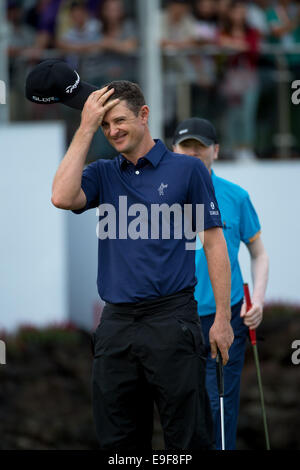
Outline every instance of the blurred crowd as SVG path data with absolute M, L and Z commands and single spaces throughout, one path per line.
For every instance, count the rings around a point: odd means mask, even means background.
M 290 0 L 251 0 L 161 0 L 160 29 L 164 79 L 164 120 L 166 137 L 170 136 L 178 120 L 193 115 L 200 115 L 214 120 L 221 133 L 225 149 L 238 158 L 254 158 L 257 145 L 257 115 L 260 101 L 272 86 L 274 74 L 278 67 L 276 55 L 263 51 L 262 45 L 280 45 L 286 53 L 280 55 L 280 61 L 294 78 L 300 71 L 300 1 Z M 11 119 L 23 119 L 28 110 L 22 110 L 15 104 L 18 100 L 18 91 L 23 90 L 24 74 L 33 66 L 44 58 L 61 56 L 73 67 L 78 69 L 84 79 L 98 86 L 115 79 L 139 80 L 138 64 L 139 38 L 139 26 L 136 15 L 136 1 L 130 0 L 7 0 L 8 42 L 12 96 Z M 262 138 L 268 139 L 268 129 Z

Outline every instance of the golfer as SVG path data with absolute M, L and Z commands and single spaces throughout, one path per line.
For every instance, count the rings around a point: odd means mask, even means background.
M 98 234 L 98 292 L 106 303 L 99 326 L 93 336 L 93 406 L 95 423 L 101 449 L 113 451 L 122 450 L 131 452 L 139 450 L 140 442 L 138 427 L 141 418 L 137 404 L 140 400 L 141 384 L 146 383 L 157 404 L 164 432 L 166 449 L 214 449 L 211 413 L 205 386 L 205 361 L 204 340 L 194 298 L 195 276 L 195 251 L 186 248 L 186 234 L 180 238 L 174 237 L 174 224 L 170 223 L 172 237 L 164 238 L 161 234 L 161 218 L 159 224 L 159 237 L 129 237 L 133 215 L 146 206 L 150 213 L 153 205 L 191 205 L 192 228 L 197 227 L 196 206 L 202 204 L 204 208 L 203 244 L 216 303 L 216 315 L 209 333 L 212 352 L 214 358 L 219 347 L 225 364 L 228 360 L 228 351 L 234 337 L 230 323 L 230 265 L 218 206 L 208 171 L 201 161 L 185 155 L 174 156 L 160 140 L 152 140 L 148 126 L 149 109 L 139 87 L 131 82 L 117 81 L 91 94 L 86 101 L 81 116 L 81 123 L 58 169 L 53 182 L 52 203 L 58 208 L 70 210 L 77 214 L 99 206 L 99 225 L 107 215 L 108 234 Z M 97 160 L 84 168 L 86 158 L 93 136 L 100 125 L 105 136 L 119 154 L 114 160 Z M 140 221 L 140 231 L 144 233 L 149 221 L 145 215 Z
M 268 258 L 260 235 L 261 229 L 257 214 L 247 192 L 239 186 L 216 175 L 212 169 L 213 162 L 218 158 L 219 146 L 214 126 L 208 120 L 197 118 L 191 118 L 180 123 L 175 132 L 173 151 L 183 153 L 200 159 L 205 165 L 210 173 L 216 196 L 222 217 L 223 230 L 227 245 L 231 266 L 231 308 L 232 316 L 231 323 L 234 333 L 234 341 L 230 349 L 229 360 L 224 368 L 224 382 L 225 394 L 224 399 L 225 421 L 225 450 L 235 450 L 237 425 L 239 406 L 240 379 L 244 360 L 245 348 L 248 328 L 256 329 L 262 321 L 264 297 L 268 278 Z M 205 250 L 200 249 L 196 251 L 196 272 L 197 282 L 195 293 L 207 350 L 206 383 L 213 414 L 217 450 L 221 448 L 220 415 L 219 399 L 216 376 L 215 361 L 210 354 L 209 331 L 215 320 L 216 305 L 212 285 L 210 280 L 207 260 Z M 246 314 L 246 307 L 243 301 L 243 282 L 238 257 L 240 242 L 244 242 L 250 252 L 253 283 L 252 307 Z

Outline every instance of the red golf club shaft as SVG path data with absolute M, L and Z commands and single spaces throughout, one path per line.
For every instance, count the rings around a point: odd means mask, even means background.
M 249 287 L 247 283 L 245 283 L 244 286 L 244 292 L 246 303 L 246 310 L 248 311 L 251 309 L 252 305 L 249 289 Z M 256 330 L 254 329 L 250 329 L 249 327 L 249 332 L 250 340 L 252 345 L 256 345 Z
M 253 350 L 256 367 L 258 383 L 260 395 L 263 420 L 265 435 L 266 445 L 266 449 L 270 451 L 270 445 L 268 429 L 266 414 L 264 400 L 263 388 L 262 384 L 260 368 L 259 360 L 256 341 L 256 330 L 249 328 L 249 334 L 251 343 L 253 347 Z M 246 304 L 246 310 L 249 311 L 252 306 L 250 295 L 248 283 L 244 283 L 244 292 Z

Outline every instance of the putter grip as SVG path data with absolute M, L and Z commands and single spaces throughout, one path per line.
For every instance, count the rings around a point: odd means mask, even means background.
M 249 287 L 247 283 L 244 283 L 244 292 L 246 304 L 246 310 L 249 311 L 252 306 L 250 295 Z M 249 327 L 249 332 L 250 340 L 252 345 L 256 345 L 256 332 L 254 329 L 250 329 Z
M 217 381 L 219 396 L 224 396 L 224 383 L 223 364 L 222 357 L 220 352 L 218 348 L 216 360 L 216 369 Z

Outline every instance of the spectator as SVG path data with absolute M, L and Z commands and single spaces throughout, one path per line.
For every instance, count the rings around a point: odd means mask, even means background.
M 266 12 L 266 16 L 270 30 L 269 41 L 274 44 L 280 44 L 287 49 L 295 45 L 300 43 L 300 6 L 293 1 L 289 0 L 278 0 L 277 5 L 270 7 Z M 300 67 L 300 53 L 292 53 L 287 55 L 287 63 L 298 72 Z
M 196 39 L 200 42 L 205 43 L 215 43 L 217 39 L 217 30 L 218 32 L 217 23 L 217 6 L 215 0 L 196 0 L 194 4 L 194 14 L 197 20 L 195 30 Z
M 165 132 L 166 136 L 170 136 L 176 123 L 176 103 L 178 88 L 182 82 L 196 82 L 196 71 L 190 56 L 178 54 L 181 51 L 195 45 L 195 28 L 196 20 L 192 15 L 190 7 L 187 1 L 181 0 L 169 0 L 165 9 L 161 14 L 160 23 L 160 34 L 162 51 L 166 53 L 163 58 L 164 80 L 164 86 Z
M 38 33 L 37 40 L 38 45 L 43 49 L 48 48 L 52 48 L 55 44 L 58 24 L 61 19 L 63 10 L 72 2 L 65 0 L 38 0 L 37 5 L 31 8 L 28 13 L 27 20 L 33 24 L 37 30 Z M 86 0 L 85 3 L 89 12 L 93 13 L 98 7 L 100 0 Z
M 227 16 L 230 8 L 231 0 L 218 0 L 217 5 L 216 3 L 217 15 L 217 25 L 220 31 L 222 29 L 224 24 L 227 20 Z
M 269 28 L 265 12 L 267 7 L 269 3 L 269 0 L 257 0 L 250 2 L 248 2 L 247 7 L 247 22 L 249 26 L 257 30 L 262 36 L 266 36 L 269 32 Z
M 16 57 L 24 52 L 28 48 L 33 46 L 35 41 L 35 37 L 34 30 L 26 25 L 23 20 L 24 14 L 20 1 L 16 0 L 9 0 L 7 3 L 7 10 L 8 32 L 7 41 L 8 39 L 8 52 L 10 57 Z
M 38 30 L 40 18 L 43 13 L 44 10 L 49 3 L 49 0 L 37 0 L 33 6 L 26 10 L 25 19 L 26 24 L 36 31 L 37 32 Z
M 77 1 L 73 1 L 70 7 L 70 11 L 69 11 L 71 27 L 66 31 L 61 40 L 56 41 L 60 48 L 69 52 L 88 52 L 95 49 L 96 45 L 99 46 L 99 41 L 101 37 L 101 26 L 99 21 L 89 16 L 88 10 L 84 2 Z
M 199 48 L 198 52 L 192 57 L 193 63 L 196 73 L 196 81 L 191 85 L 192 107 L 191 114 L 196 115 L 205 115 L 217 121 L 218 106 L 216 98 L 216 92 L 215 88 L 217 79 L 216 57 L 210 53 L 208 53 Z M 196 0 L 193 9 L 196 20 L 195 27 L 195 40 L 198 45 L 216 44 L 218 39 L 217 14 L 217 6 L 215 0 Z
M 124 79 L 137 81 L 137 60 L 134 54 L 137 49 L 138 43 L 137 30 L 135 22 L 131 19 L 127 18 L 125 11 L 123 0 L 102 0 L 99 11 L 99 16 L 102 26 L 102 39 L 101 43 L 103 47 L 103 51 L 101 57 L 101 71 L 102 69 L 101 80 L 102 84 L 112 80 Z
M 38 2 L 37 15 L 37 44 L 40 49 L 53 48 L 54 44 L 55 37 L 57 16 L 62 0 L 42 0 Z
M 132 78 L 136 79 L 135 70 L 135 60 L 128 55 L 136 50 L 137 44 L 136 29 L 134 23 L 126 18 L 122 0 L 102 0 L 99 13 L 99 19 L 91 17 L 85 4 L 81 2 L 73 2 L 70 12 L 72 23 L 72 27 L 57 41 L 57 45 L 61 50 L 74 53 L 73 55 L 68 57 L 68 61 L 74 68 L 78 67 L 79 61 L 78 54 L 82 54 L 81 67 L 85 78 L 98 86 L 114 79 L 127 79 Z
M 22 120 L 25 116 L 25 107 L 28 107 L 28 103 L 25 103 L 23 107 L 18 104 L 24 101 L 24 86 L 25 74 L 28 69 L 27 62 L 27 58 L 33 58 L 35 50 L 34 46 L 36 41 L 34 30 L 29 27 L 23 22 L 24 16 L 24 12 L 20 1 L 14 0 L 9 0 L 7 3 L 7 37 L 9 64 L 10 99 L 10 118 L 13 120 Z
M 72 7 L 74 0 L 64 0 L 60 5 L 57 17 L 56 26 L 56 39 L 61 40 L 64 35 L 72 26 L 70 11 Z M 103 0 L 85 0 L 84 3 L 89 13 L 90 17 L 96 17 L 98 12 L 99 7 L 102 1 Z
M 213 44 L 217 43 L 218 34 L 217 21 L 217 10 L 215 0 L 196 0 L 194 7 L 194 14 L 197 20 L 195 26 L 195 39 L 198 44 Z M 213 85 L 216 77 L 215 63 L 214 56 L 202 54 L 198 54 L 194 59 L 194 65 L 197 71 L 197 83 L 202 86 L 209 87 Z M 200 114 L 206 114 L 204 109 Z
M 123 0 L 103 0 L 100 8 L 100 12 L 99 16 L 102 24 L 103 37 L 106 49 L 118 53 L 130 53 L 135 51 L 137 47 L 137 36 L 136 27 L 133 21 L 126 18 Z
M 71 5 L 69 15 L 70 13 L 71 28 L 59 39 L 56 42 L 57 47 L 64 52 L 70 53 L 72 54 L 67 55 L 67 60 L 73 68 L 81 68 L 86 78 L 93 82 L 93 81 L 97 75 L 98 63 L 99 62 L 98 55 L 101 48 L 101 43 L 100 41 L 102 37 L 101 30 L 101 23 L 96 19 L 90 17 L 87 7 L 83 2 L 75 1 Z M 80 63 L 80 58 L 82 59 Z
M 228 56 L 227 66 L 221 87 L 221 91 L 226 100 L 227 104 L 225 131 L 225 140 L 229 149 L 234 151 L 234 157 L 241 159 L 253 159 L 255 156 L 253 150 L 255 135 L 255 123 L 258 98 L 257 55 L 259 43 L 259 33 L 247 25 L 246 18 L 247 11 L 245 3 L 239 0 L 236 0 L 231 3 L 227 18 L 220 33 L 219 41 L 221 46 L 227 48 L 235 54 Z
M 192 16 L 190 6 L 186 0 L 169 0 L 166 7 L 161 16 L 161 47 L 165 49 L 172 49 L 173 51 L 185 49 L 195 44 L 195 20 Z

